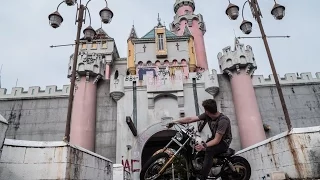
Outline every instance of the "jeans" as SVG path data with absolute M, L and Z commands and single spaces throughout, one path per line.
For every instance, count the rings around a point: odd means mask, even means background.
M 219 154 L 221 154 L 227 151 L 229 147 L 222 139 L 221 142 L 215 146 L 209 147 L 206 149 L 205 154 L 203 165 L 201 172 L 201 176 L 200 180 L 206 180 L 213 165 L 213 158 Z

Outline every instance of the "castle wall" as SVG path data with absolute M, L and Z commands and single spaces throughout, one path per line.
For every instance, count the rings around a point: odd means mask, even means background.
M 116 102 L 110 97 L 109 93 L 110 89 L 109 85 L 109 81 L 104 81 L 100 80 L 98 83 L 97 100 L 97 105 L 96 128 L 96 134 L 95 153 L 96 153 L 111 160 L 113 162 L 115 162 L 116 152 L 116 131 L 117 113 Z
M 25 92 L 22 88 L 18 88 L 22 90 L 14 96 L 15 90 L 10 94 L 0 94 L 0 114 L 4 116 L 4 118 L 8 120 L 9 126 L 7 133 L 6 138 L 13 139 L 36 141 L 62 141 L 64 136 L 65 130 L 68 101 L 68 93 L 61 90 L 52 91 L 50 94 L 45 91 L 40 91 L 37 93 L 31 94 L 29 91 Z M 108 81 L 103 81 L 101 79 L 98 83 L 97 98 L 96 142 L 96 153 L 115 161 L 115 151 L 116 143 L 115 139 L 116 127 L 116 104 L 109 95 L 109 88 Z M 68 86 L 64 86 L 64 89 L 68 89 Z M 0 91 L 4 92 L 4 89 L 0 89 Z M 39 87 L 35 87 L 35 89 L 40 89 Z
M 320 121 L 320 83 L 309 84 L 305 83 L 299 84 L 294 84 L 282 86 L 283 91 L 285 100 L 289 113 L 292 125 L 295 128 L 307 127 L 319 125 Z M 277 90 L 275 86 L 261 86 L 255 88 L 257 99 L 263 122 L 271 127 L 271 130 L 267 134 L 268 138 L 276 135 L 287 130 L 287 128 Z
M 8 120 L 9 126 L 6 137 L 11 139 L 15 139 L 37 141 L 53 141 L 62 140 L 64 135 L 65 125 L 67 111 L 68 97 L 56 97 L 52 96 L 54 97 L 48 98 L 36 97 L 32 99 L 27 99 L 19 98 L 7 100 L 1 100 L 0 107 L 0 113 Z
M 134 138 L 125 121 L 125 116 L 132 116 L 132 90 L 127 81 L 125 87 L 125 96 L 116 103 L 110 96 L 109 81 L 104 81 L 100 80 L 98 84 L 97 101 L 96 148 L 96 153 L 108 158 L 114 162 L 121 163 L 122 158 L 129 155 L 127 149 L 126 145 L 131 145 L 135 148 L 144 148 L 138 146 L 142 140 L 147 141 L 152 134 L 143 134 L 148 129 L 162 121 L 160 117 L 166 115 L 166 111 L 154 110 L 160 107 L 166 107 L 167 99 L 173 102 L 169 109 L 169 117 L 178 118 L 181 104 L 182 102 L 185 116 L 190 116 L 195 115 L 195 110 L 193 96 L 192 84 L 190 80 L 184 83 L 181 94 L 175 94 L 181 99 L 176 99 L 169 97 L 162 99 L 164 97 L 156 98 L 154 104 L 154 109 L 150 109 L 148 103 L 147 82 L 137 83 L 138 89 L 138 131 L 139 137 Z M 9 128 L 7 134 L 7 138 L 24 140 L 45 141 L 62 141 L 64 134 L 68 100 L 67 95 L 68 86 L 64 86 L 63 90 L 57 90 L 50 85 L 45 91 L 36 91 L 32 94 L 23 90 L 4 95 L 0 93 L 0 114 L 9 121 Z M 319 73 L 317 73 L 315 78 L 311 76 L 302 76 L 298 78 L 292 74 L 288 74 L 280 80 L 287 104 L 293 127 L 308 127 L 318 125 L 320 121 L 320 88 Z M 253 76 L 253 82 L 257 99 L 264 124 L 269 125 L 271 129 L 266 133 L 268 138 L 287 130 L 276 88 L 272 82 L 272 76 L 266 79 L 261 76 Z M 218 75 L 219 87 L 219 92 L 215 98 L 218 104 L 218 108 L 231 119 L 232 123 L 233 140 L 231 147 L 237 150 L 241 150 L 238 128 L 233 103 L 229 77 L 221 74 Z M 200 113 L 204 113 L 201 104 L 202 100 L 213 97 L 206 92 L 201 79 L 197 85 Z M 123 73 L 126 65 L 124 60 L 119 59 L 115 68 Z M 202 136 L 207 139 L 209 133 L 208 126 L 205 126 Z M 141 154 L 132 152 L 128 159 L 136 157 L 140 159 Z M 49 87 L 52 89 L 49 94 Z M 5 89 L 0 89 L 2 93 Z M 116 157 L 116 151 L 119 153 Z

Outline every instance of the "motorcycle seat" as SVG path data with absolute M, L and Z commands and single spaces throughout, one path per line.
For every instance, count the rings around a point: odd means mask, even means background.
M 225 152 L 223 153 L 218 155 L 218 156 L 223 157 L 229 157 L 235 154 L 235 150 L 231 148 L 230 148 Z

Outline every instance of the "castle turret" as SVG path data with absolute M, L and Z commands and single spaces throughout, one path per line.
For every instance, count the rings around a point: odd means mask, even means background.
M 109 71 L 115 56 L 116 48 L 113 39 L 108 36 L 102 29 L 98 29 L 94 38 L 90 43 L 83 39 L 80 40 L 80 50 L 78 55 L 77 53 L 78 59 L 76 73 L 76 80 L 72 114 L 70 138 L 70 143 L 84 148 L 94 152 L 95 150 L 95 138 L 96 134 L 95 130 L 96 118 L 96 108 L 97 100 L 96 96 L 97 92 L 97 82 L 101 79 L 109 79 Z M 71 77 L 72 67 L 74 54 L 70 57 L 68 77 Z
M 246 48 L 236 40 L 235 47 L 234 51 L 232 51 L 230 46 L 223 49 L 223 53 L 219 52 L 218 57 L 221 72 L 227 74 L 228 74 L 231 82 L 232 92 L 234 105 L 235 107 L 236 117 L 238 124 L 242 148 L 245 148 L 249 146 L 262 141 L 266 139 L 266 136 L 263 127 L 262 119 L 260 113 L 251 77 L 255 69 L 257 68 L 251 46 L 246 46 Z
M 174 5 L 174 11 L 176 14 L 174 18 L 174 20 L 170 25 L 171 31 L 173 31 L 176 35 L 181 36 L 185 34 L 188 29 L 188 26 L 191 32 L 187 32 L 189 33 L 194 37 L 194 41 L 195 51 L 196 57 L 197 67 L 207 70 L 208 68 L 207 57 L 205 47 L 204 39 L 204 35 L 206 31 L 205 22 L 204 24 L 203 16 L 200 14 L 194 14 L 195 6 L 194 0 L 176 0 L 176 2 Z
M 134 39 L 138 38 L 136 32 L 135 28 L 133 25 L 129 36 L 129 37 L 127 41 L 128 47 L 128 56 L 127 60 L 128 70 L 131 75 L 136 75 L 136 73 L 135 58 L 134 60 L 135 54 L 133 40 Z

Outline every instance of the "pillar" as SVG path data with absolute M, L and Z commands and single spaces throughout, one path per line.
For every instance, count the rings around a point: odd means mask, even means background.
M 251 76 L 242 69 L 238 72 L 233 72 L 230 79 L 232 91 L 234 107 L 235 109 L 236 117 L 238 124 L 241 141 L 242 149 L 252 145 L 262 141 L 266 139 L 266 136 L 263 127 L 262 119 L 260 113 L 255 93 L 252 83 Z
M 97 85 L 98 84 L 94 83 L 95 78 L 86 76 L 88 77 L 81 77 L 77 83 L 75 92 L 74 96 L 72 116 L 71 122 L 70 143 L 84 148 L 93 152 L 95 151 L 95 143 L 96 121 L 96 106 Z
M 252 145 L 260 142 L 266 139 L 266 136 L 264 131 L 263 124 L 258 105 L 251 77 L 255 69 L 257 68 L 251 46 L 247 46 L 246 48 L 236 40 L 235 48 L 232 52 L 230 46 L 223 49 L 223 53 L 218 53 L 218 58 L 221 72 L 229 75 L 232 90 L 233 102 L 234 105 L 236 118 L 238 125 L 241 143 L 242 149 Z

